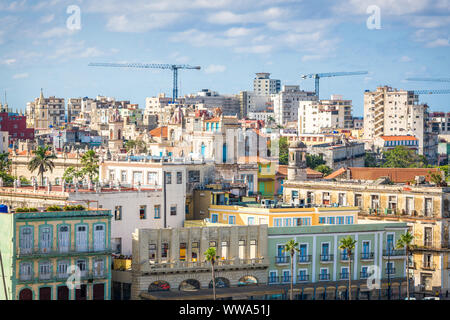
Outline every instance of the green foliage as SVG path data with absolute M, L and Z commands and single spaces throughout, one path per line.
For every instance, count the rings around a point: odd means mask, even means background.
M 339 249 L 347 250 L 348 255 L 350 256 L 355 247 L 355 245 L 357 241 L 355 240 L 350 236 L 343 238 L 340 241 Z
M 288 163 L 288 151 L 288 144 L 287 137 L 281 137 L 279 140 L 279 164 L 282 165 L 287 165 Z
M 214 264 L 216 257 L 216 248 L 214 247 L 210 247 L 204 252 L 205 258 L 205 260 L 211 262 L 213 264 Z
M 306 163 L 307 167 L 317 170 L 316 167 L 326 164 L 327 163 L 323 160 L 323 156 L 321 155 L 307 154 L 306 157 Z
M 396 246 L 398 249 L 402 249 L 405 248 L 408 250 L 410 250 L 414 248 L 413 242 L 414 238 L 414 236 L 408 231 L 404 234 L 400 235 L 400 237 L 397 241 Z
M 377 161 L 375 157 L 372 153 L 367 152 L 366 151 L 364 161 L 365 163 L 365 167 L 378 167 Z
M 63 211 L 63 210 L 60 206 L 56 205 L 52 205 L 46 208 L 47 213 L 48 212 L 59 211 Z
M 28 164 L 28 169 L 32 172 L 38 169 L 38 173 L 41 177 L 41 183 L 43 184 L 43 178 L 44 173 L 48 171 L 52 172 L 55 166 L 52 160 L 57 158 L 56 155 L 50 152 L 49 146 L 43 147 L 39 146 L 34 152 L 33 150 L 34 156 Z
M 324 176 L 326 176 L 332 173 L 334 171 L 331 168 L 324 164 L 322 164 L 314 168 L 314 170 L 318 171 L 322 173 L 323 173 Z
M 383 152 L 384 160 L 383 167 L 390 168 L 422 168 L 427 167 L 428 163 L 426 158 L 422 155 L 418 155 L 412 150 L 404 146 L 396 146 L 395 148 L 385 152 Z
M 9 172 L 11 164 L 11 160 L 9 158 L 9 153 L 5 152 L 7 153 L 0 153 L 0 172 Z
M 433 173 L 430 171 L 429 170 L 430 178 L 431 182 L 435 183 L 438 187 L 443 187 L 447 186 L 447 184 L 445 180 L 440 173 Z
M 81 164 L 82 162 L 83 167 L 80 172 L 83 176 L 87 175 L 90 179 L 91 181 L 95 181 L 95 179 L 98 179 L 99 170 L 98 157 L 94 150 L 88 150 L 88 151 L 84 153 L 81 159 Z
M 15 212 L 19 213 L 26 212 L 38 212 L 38 209 L 33 207 L 20 207 L 22 208 L 17 208 L 16 207 Z
M 82 173 L 81 172 L 76 170 L 73 166 L 69 166 L 65 171 L 63 175 L 63 179 L 67 182 L 72 183 L 74 177 L 80 178 L 82 177 Z
M 147 151 L 146 145 L 144 141 L 142 140 L 129 140 L 125 143 L 125 147 L 128 153 L 130 151 L 135 148 L 138 153 L 143 153 Z
M 294 255 L 297 250 L 297 252 L 299 251 L 298 246 L 299 244 L 293 239 L 292 239 L 285 243 L 284 248 L 284 252 L 288 252 L 292 257 Z
M 83 205 L 67 205 L 63 207 L 63 210 L 66 211 L 82 211 L 86 209 Z

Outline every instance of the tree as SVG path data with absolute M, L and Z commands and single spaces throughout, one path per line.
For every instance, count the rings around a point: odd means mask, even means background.
M 397 168 L 422 168 L 427 167 L 428 163 L 426 157 L 417 154 L 412 150 L 404 146 L 396 146 L 395 148 L 387 151 L 383 152 L 383 156 L 385 160 L 382 167 Z
M 81 158 L 81 163 L 84 167 L 80 170 L 83 176 L 87 175 L 92 182 L 96 176 L 97 177 L 99 172 L 98 157 L 95 152 L 94 150 L 87 150 L 89 151 L 85 152 Z
M 368 167 L 378 167 L 376 158 L 373 153 L 366 152 L 365 155 L 364 159 L 365 165 L 363 166 Z
M 40 146 L 35 150 L 33 152 L 34 156 L 28 164 L 28 169 L 33 173 L 37 168 L 38 173 L 41 177 L 41 185 L 45 184 L 44 183 L 44 173 L 48 171 L 52 172 L 55 166 L 52 160 L 57 158 L 55 154 L 49 150 L 49 146 L 42 147 Z
M 314 170 L 318 171 L 322 173 L 323 173 L 324 176 L 326 176 L 332 173 L 334 171 L 331 168 L 324 164 L 322 164 L 314 168 Z
M 64 171 L 63 178 L 66 182 L 72 183 L 74 177 L 80 178 L 81 176 L 82 178 L 82 174 L 81 172 L 76 170 L 73 166 L 70 166 Z
M 293 239 L 291 240 L 290 240 L 286 243 L 284 248 L 284 252 L 288 252 L 290 255 L 291 272 L 290 291 L 290 300 L 293 300 L 293 280 L 294 276 L 293 273 L 294 259 L 294 255 L 297 250 L 297 252 L 299 251 L 298 246 L 299 244 Z
M 215 275 L 215 271 L 214 266 L 216 259 L 216 248 L 214 247 L 210 247 L 205 251 L 204 256 L 205 254 L 205 260 L 210 262 L 211 264 L 212 275 L 213 293 L 213 300 L 216 300 L 216 292 Z
M 409 300 L 410 297 L 409 292 L 409 278 L 410 280 L 409 273 L 409 255 L 411 251 L 416 247 L 413 243 L 414 237 L 408 230 L 406 233 L 401 235 L 396 244 L 397 248 L 401 249 L 405 248 L 406 252 L 406 257 L 407 261 L 406 263 L 407 283 L 407 299 Z
M 11 164 L 11 160 L 9 158 L 9 153 L 5 152 L 6 153 L 0 153 L 0 172 L 5 172 L 5 173 L 9 172 Z
M 327 163 L 323 160 L 323 156 L 321 155 L 307 154 L 306 157 L 306 166 L 313 169 L 319 166 L 320 165 L 325 164 Z
M 125 144 L 126 151 L 129 152 L 134 149 L 139 153 L 142 153 L 147 151 L 146 145 L 144 141 L 142 140 L 128 140 Z
M 281 137 L 279 140 L 279 164 L 283 165 L 287 165 L 288 163 L 288 144 L 287 137 Z
M 351 300 L 351 266 L 352 252 L 354 249 L 357 241 L 355 240 L 350 236 L 349 236 L 345 238 L 341 238 L 339 248 L 346 251 L 348 255 L 348 259 L 349 277 L 348 299 Z

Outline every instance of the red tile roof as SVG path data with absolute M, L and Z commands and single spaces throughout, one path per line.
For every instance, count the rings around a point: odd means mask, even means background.
M 168 134 L 168 130 L 167 126 L 163 126 L 165 127 L 159 127 L 154 129 L 149 132 L 151 136 L 156 137 L 160 137 L 161 135 L 161 130 L 163 138 L 167 138 Z

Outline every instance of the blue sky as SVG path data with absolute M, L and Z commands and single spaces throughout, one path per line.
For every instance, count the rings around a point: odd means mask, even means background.
M 44 96 L 52 95 L 65 98 L 85 96 L 107 95 L 137 103 L 143 108 L 146 96 L 156 96 L 160 91 L 171 95 L 173 74 L 168 70 L 87 67 L 89 62 L 183 63 L 202 66 L 202 70 L 180 70 L 179 96 L 206 88 L 229 94 L 251 89 L 255 72 L 270 72 L 272 78 L 281 79 L 282 84 L 299 84 L 302 89 L 314 90 L 313 79 L 301 80 L 300 74 L 328 72 L 368 70 L 369 75 L 328 78 L 321 79 L 321 98 L 326 98 L 334 92 L 354 101 L 354 115 L 363 115 L 363 93 L 365 89 L 374 90 L 379 84 L 405 89 L 450 88 L 450 83 L 404 81 L 408 77 L 450 77 L 450 0 L 345 0 L 341 1 L 271 0 L 250 0 L 246 1 L 224 0 L 177 0 L 171 1 L 121 0 L 58 0 L 36 1 L 19 0 L 15 1 L 0 1 L 0 89 L 2 102 L 5 89 L 10 107 L 24 110 L 26 103 L 39 96 L 40 87 L 44 89 Z M 421 101 L 429 104 L 432 110 L 450 111 L 450 95 L 421 95 Z M 69 30 L 65 23 L 71 15 L 66 12 L 69 5 L 76 5 L 80 8 L 81 30 Z M 371 14 L 366 9 L 374 5 L 380 9 L 381 29 L 368 29 L 366 22 Z

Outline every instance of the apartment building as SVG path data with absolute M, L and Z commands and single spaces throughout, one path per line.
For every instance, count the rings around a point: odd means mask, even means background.
M 111 223 L 111 215 L 109 210 L 88 210 L 71 211 L 15 212 L 0 213 L 0 241 L 8 300 L 110 300 L 111 284 L 111 250 L 110 245 Z M 67 282 L 72 273 L 70 269 L 75 267 L 79 270 L 80 282 L 78 288 L 71 289 Z M 0 294 L 0 299 L 5 300 L 3 287 Z
M 308 92 L 301 90 L 298 85 L 284 85 L 279 93 L 271 95 L 271 100 L 273 104 L 274 111 L 275 117 L 275 122 L 280 125 L 284 125 L 288 122 L 294 121 L 298 121 L 299 101 L 316 101 L 317 97 L 314 92 Z
M 206 297 L 197 297 L 197 299 L 209 299 L 212 286 L 210 263 L 205 260 L 204 252 L 211 247 L 215 247 L 218 256 L 215 267 L 216 281 L 216 287 L 222 291 L 244 285 L 251 284 L 267 284 L 267 269 L 268 265 L 267 250 L 267 225 L 255 226 L 192 227 L 188 228 L 153 229 L 140 229 L 133 233 L 133 257 L 130 271 L 119 271 L 113 270 L 114 278 L 125 281 L 131 278 L 131 300 L 170 298 L 177 299 L 184 299 L 186 295 L 197 295 L 203 291 L 208 293 Z
M 419 141 L 416 137 L 412 136 L 379 136 L 374 139 L 374 149 L 383 152 L 393 149 L 397 146 L 403 146 L 418 153 L 419 145 Z
M 28 102 L 26 108 L 26 119 L 27 127 L 37 129 L 47 129 L 52 126 L 53 127 L 60 126 L 65 123 L 65 103 L 63 98 L 57 98 L 53 96 L 44 99 L 43 91 L 41 90 L 40 98 L 36 98 L 34 102 Z
M 276 79 L 270 79 L 270 73 L 256 73 L 256 77 L 254 78 L 253 85 L 253 92 L 258 95 L 266 95 L 276 94 L 280 92 L 281 86 L 281 81 Z
M 428 124 L 431 129 L 431 132 L 434 133 L 441 135 L 446 135 L 450 134 L 450 112 L 430 112 L 428 116 Z
M 359 219 L 406 222 L 414 235 L 417 248 L 413 253 L 413 258 L 409 262 L 414 275 L 416 293 L 431 294 L 437 288 L 443 292 L 450 289 L 450 254 L 450 240 L 450 187 L 437 187 L 426 182 L 421 184 L 415 185 L 400 183 L 387 184 L 353 178 L 345 178 L 335 181 L 285 181 L 283 185 L 283 196 L 285 202 L 290 202 L 294 196 L 304 200 L 304 202 L 319 206 L 335 205 L 340 206 L 356 206 L 360 208 Z
M 343 138 L 341 141 L 335 143 L 331 143 L 313 144 L 308 146 L 308 154 L 312 154 L 316 155 L 321 156 L 328 166 L 334 170 L 344 167 L 364 167 L 365 147 L 365 143 L 355 142 L 350 142 Z
M 8 136 L 7 145 L 11 144 L 16 143 L 20 140 L 33 140 L 35 131 L 33 128 L 27 128 L 27 117 L 23 115 L 18 113 L 8 112 L 0 112 L 0 131 L 6 132 Z
M 288 285 L 292 280 L 297 291 L 295 299 L 310 300 L 336 300 L 346 299 L 348 294 L 348 280 L 351 274 L 353 299 L 385 299 L 389 296 L 387 292 L 390 288 L 391 299 L 398 299 L 406 295 L 406 271 L 405 267 L 406 253 L 404 249 L 395 249 L 395 242 L 408 228 L 406 223 L 390 222 L 375 222 L 365 223 L 361 221 L 351 225 L 318 225 L 312 226 L 268 228 L 268 254 L 270 258 L 268 272 L 268 284 L 272 285 L 283 284 Z M 349 262 L 350 256 L 346 250 L 339 249 L 340 240 L 350 235 L 357 242 L 351 256 L 351 270 L 349 270 Z M 289 253 L 284 251 L 285 244 L 292 239 L 299 244 L 298 250 L 294 255 L 293 273 L 291 275 L 291 257 Z M 376 289 L 367 288 L 367 279 L 374 274 L 380 279 L 380 287 Z
M 398 90 L 384 85 L 384 87 L 378 87 L 375 92 L 366 90 L 364 94 L 364 139 L 372 140 L 380 136 L 394 136 L 398 135 L 402 136 L 409 135 L 415 136 L 419 141 L 419 154 L 426 156 L 430 163 L 437 163 L 437 135 L 431 132 L 428 123 L 428 106 L 425 104 L 418 104 L 418 95 L 414 94 L 414 91 Z
M 67 108 L 67 122 L 73 122 L 79 115 L 81 111 L 82 107 L 82 101 L 83 99 L 87 99 L 87 97 L 85 98 L 70 98 L 68 99 Z
M 322 133 L 322 129 L 349 129 L 353 127 L 352 108 L 352 100 L 343 100 L 341 95 L 331 95 L 331 100 L 307 101 L 299 101 L 298 120 L 298 133 Z
M 241 116 L 240 103 L 239 95 L 224 95 L 217 92 L 206 89 L 202 89 L 202 91 L 195 93 L 197 94 L 187 95 L 183 98 L 186 105 L 196 105 L 200 108 L 210 110 L 217 108 L 221 108 L 223 114 L 227 116 Z

